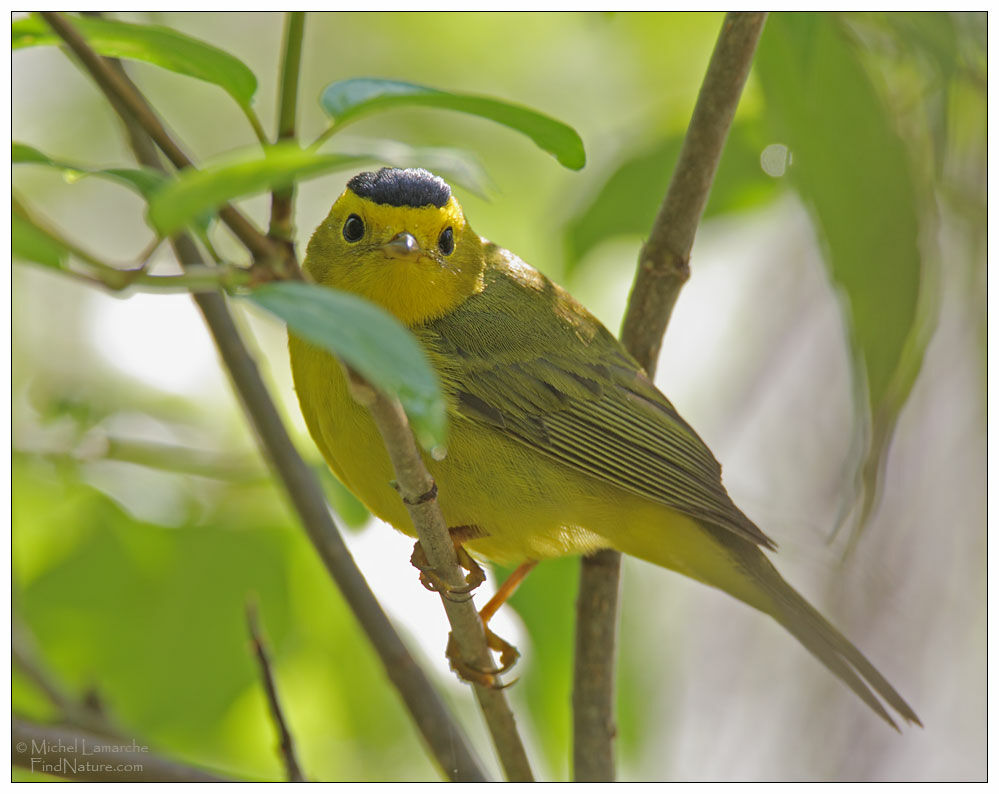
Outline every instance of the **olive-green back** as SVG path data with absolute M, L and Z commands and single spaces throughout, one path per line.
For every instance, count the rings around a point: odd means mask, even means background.
M 734 533 L 771 549 L 775 544 L 734 505 L 721 482 L 721 468 L 706 445 L 651 382 L 634 359 L 595 317 L 563 290 L 510 253 L 491 244 L 486 248 L 485 288 L 440 319 L 413 329 L 428 351 L 455 410 L 466 419 L 487 425 L 571 468 Z

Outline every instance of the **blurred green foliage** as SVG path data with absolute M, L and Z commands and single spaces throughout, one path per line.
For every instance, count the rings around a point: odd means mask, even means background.
M 605 241 L 623 236 L 645 236 L 650 229 L 663 196 L 663 175 L 671 172 L 678 158 L 684 135 L 677 133 L 655 144 L 652 149 L 639 152 L 620 163 L 588 205 L 581 209 L 566 225 L 566 274 L 571 277 L 574 268 L 591 251 Z M 725 214 L 749 210 L 773 200 L 777 190 L 777 183 L 760 169 L 759 158 L 769 139 L 761 119 L 748 120 L 744 115 L 732 125 L 704 214 L 706 219 Z
M 167 395 L 113 370 L 88 333 L 83 290 L 42 272 L 15 269 L 12 573 L 15 620 L 36 640 L 41 657 L 67 689 L 81 696 L 92 689 L 121 728 L 168 755 L 248 778 L 279 778 L 283 771 L 245 628 L 244 604 L 250 593 L 258 600 L 281 691 L 307 774 L 315 779 L 402 780 L 438 778 L 396 696 L 274 484 L 264 475 L 233 401 L 221 407 L 198 394 Z M 842 347 L 868 396 L 857 400 L 857 422 L 880 418 L 892 426 L 914 382 L 938 315 L 934 300 L 944 261 L 976 262 L 985 250 L 985 20 L 982 14 L 775 14 L 770 20 L 706 211 L 710 223 L 765 212 L 796 194 L 809 210 L 832 284 L 843 301 Z M 314 141 L 329 125 L 318 99 L 325 85 L 364 75 L 431 85 L 462 95 L 494 96 L 571 123 L 586 143 L 589 165 L 577 175 L 519 136 L 473 116 L 406 107 L 360 119 L 328 149 L 439 170 L 448 162 L 488 195 L 460 196 L 473 227 L 572 288 L 580 274 L 597 267 L 604 283 L 627 278 L 663 193 L 721 20 L 719 14 L 309 14 L 299 113 L 302 141 Z M 136 261 L 152 241 L 139 196 L 62 176 L 133 165 L 114 116 L 55 48 L 25 47 L 14 55 L 14 136 L 35 148 L 15 150 L 15 188 L 73 241 L 106 261 Z M 266 121 L 273 116 L 280 45 L 280 14 L 118 14 L 123 21 L 176 28 L 246 62 L 260 88 L 239 94 L 242 109 L 218 103 L 218 88 L 145 64 L 130 65 L 131 74 L 202 162 L 256 142 L 246 107 Z M 575 559 L 540 565 L 512 600 L 531 645 L 522 680 L 512 689 L 542 775 L 568 776 Z M 640 682 L 669 675 L 675 656 L 661 643 L 662 658 L 648 659 L 641 643 L 623 637 L 619 699 L 620 751 L 627 764 L 669 777 L 671 756 L 653 743 L 661 720 Z M 196 471 L 97 442 L 137 423 L 153 425 L 176 446 L 209 450 Z M 300 185 L 297 216 L 300 250 L 344 183 L 342 173 Z M 13 217 L 19 254 L 58 269 L 71 253 L 32 224 L 15 203 Z M 15 713 L 42 721 L 56 716 L 41 692 L 16 668 L 12 686 Z M 364 522 L 366 510 L 325 472 L 329 500 L 348 526 Z M 787 178 L 768 176 L 760 167 L 761 151 L 772 142 L 788 146 Z M 984 267 L 968 266 L 967 304 L 983 316 Z M 271 364 L 287 417 L 296 413 L 282 362 Z M 967 247 L 946 256 L 937 237 L 947 222 Z M 267 214 L 262 201 L 240 204 L 258 220 Z M 728 351 L 732 361 L 763 354 L 748 347 Z M 232 242 L 217 234 L 219 250 L 238 258 Z M 481 163 L 489 181 L 466 164 L 469 151 Z M 623 261 L 607 255 L 617 244 L 633 253 Z M 258 475 L 232 477 L 232 461 Z M 26 37 L 34 21 L 21 19 L 13 24 Z M 284 357 L 283 341 L 261 351 Z
M 167 28 L 149 25 L 136 25 L 108 19 L 84 17 L 72 17 L 72 22 L 96 52 L 107 57 L 142 60 L 184 75 L 216 84 L 228 93 L 242 108 L 250 108 L 257 88 L 257 81 L 253 72 L 237 58 L 206 43 L 194 40 Z M 11 32 L 13 49 L 43 45 L 60 45 L 61 40 L 38 15 L 12 22 Z

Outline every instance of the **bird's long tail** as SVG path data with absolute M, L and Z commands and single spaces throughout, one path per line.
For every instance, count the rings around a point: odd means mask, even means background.
M 794 636 L 833 673 L 855 692 L 872 710 L 897 730 L 897 724 L 879 697 L 908 722 L 922 725 L 914 711 L 863 654 L 787 583 L 758 547 L 723 530 L 691 522 L 689 527 L 677 526 L 664 533 L 667 537 L 649 538 L 649 533 L 624 531 L 614 537 L 615 544 L 620 550 L 662 566 L 671 568 L 722 590 L 771 616 Z

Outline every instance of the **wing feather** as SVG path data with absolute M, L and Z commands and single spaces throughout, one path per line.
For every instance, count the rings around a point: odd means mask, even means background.
M 568 294 L 506 252 L 495 248 L 494 266 L 487 271 L 485 288 L 446 316 L 413 330 L 430 353 L 455 412 L 468 420 L 486 425 L 576 470 L 729 531 L 766 548 L 775 544 L 732 503 L 721 481 L 721 467 L 698 435 L 681 417 L 614 337 Z

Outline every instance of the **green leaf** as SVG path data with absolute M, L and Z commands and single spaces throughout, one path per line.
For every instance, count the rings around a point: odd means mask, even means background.
M 199 169 L 184 169 L 179 175 L 150 198 L 149 221 L 164 236 L 174 233 L 206 211 L 214 210 L 232 199 L 265 191 L 274 187 L 286 185 L 305 177 L 311 177 L 357 163 L 359 158 L 353 156 L 320 154 L 302 149 L 292 142 L 268 147 L 263 154 L 256 148 L 227 157 L 225 161 Z
M 834 281 L 841 288 L 859 377 L 866 382 L 868 403 L 861 412 L 875 417 L 874 439 L 889 435 L 921 363 L 925 339 L 917 306 L 923 265 L 918 244 L 919 226 L 913 178 L 905 144 L 893 127 L 892 119 L 834 16 L 811 14 L 774 14 L 768 22 L 757 56 L 757 69 L 776 139 L 790 148 L 792 159 L 788 174 L 811 213 Z M 879 443 L 871 454 L 877 456 L 887 447 Z
M 329 84 L 321 94 L 320 105 L 334 120 L 337 127 L 369 113 L 406 106 L 424 106 L 463 112 L 492 120 L 516 130 L 530 137 L 539 147 L 555 156 L 562 165 L 577 171 L 585 165 L 585 152 L 581 138 L 570 126 L 530 109 L 488 97 L 451 93 L 424 86 L 404 82 L 372 78 L 354 78 Z
M 401 168 L 416 166 L 422 167 L 446 179 L 450 184 L 459 186 L 484 199 L 493 188 L 493 183 L 477 158 L 470 153 L 454 147 L 431 147 L 413 146 L 394 140 L 365 137 L 356 139 L 338 138 L 337 146 L 338 152 L 369 158 L 374 161 Z
M 253 290 L 248 296 L 250 300 L 285 321 L 291 332 L 333 353 L 358 372 L 375 387 L 389 396 L 398 398 L 406 412 L 419 443 L 428 450 L 444 444 L 446 429 L 445 405 L 438 378 L 416 340 L 400 322 L 377 306 L 355 295 L 313 284 L 287 281 L 268 284 Z
M 587 253 L 602 242 L 620 236 L 646 236 L 651 227 L 666 190 L 683 142 L 682 135 L 676 135 L 621 162 L 604 183 L 595 197 L 566 224 L 567 257 L 566 272 L 570 273 Z M 761 120 L 740 120 L 732 126 L 713 185 L 704 218 L 742 210 L 771 200 L 777 191 L 776 183 L 760 169 L 760 153 L 768 141 Z
M 134 24 L 111 20 L 66 15 L 68 19 L 87 40 L 91 47 L 101 55 L 148 62 L 169 70 L 218 85 L 228 93 L 244 108 L 250 108 L 257 86 L 257 81 L 252 71 L 241 61 L 229 53 L 193 38 L 164 27 Z M 61 45 L 61 41 L 40 17 L 33 16 L 14 21 L 11 28 L 13 49 L 41 45 Z
M 69 248 L 60 240 L 52 234 L 38 226 L 30 217 L 27 210 L 12 196 L 12 255 L 17 258 L 47 266 L 56 269 L 63 269 L 70 254 Z
M 113 180 L 134 190 L 147 200 L 169 180 L 166 176 L 155 170 L 144 168 L 91 169 L 85 166 L 54 159 L 35 148 L 23 143 L 12 142 L 12 164 L 36 164 L 51 167 L 66 172 L 67 176 L 77 179 L 83 176 L 96 176 Z
M 16 142 L 12 142 L 12 163 L 35 163 L 52 164 L 52 160 L 37 149 L 26 144 Z

